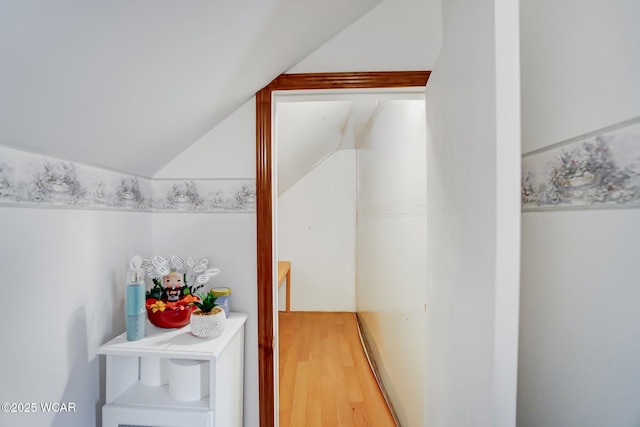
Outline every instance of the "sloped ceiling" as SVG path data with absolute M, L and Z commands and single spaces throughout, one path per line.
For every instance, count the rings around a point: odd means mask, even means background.
M 354 95 L 351 100 L 284 102 L 278 103 L 276 116 L 277 162 L 277 191 L 279 196 L 300 179 L 340 149 L 355 149 L 378 104 L 376 99 L 359 99 Z
M 442 25 L 441 0 L 385 0 L 351 25 L 292 68 L 289 73 L 359 71 L 422 70 L 433 69 L 442 44 Z
M 151 176 L 279 74 L 290 68 L 370 9 L 381 0 L 181 0 L 0 0 L 0 144 L 144 176 Z
M 276 117 L 277 160 L 277 186 L 279 196 L 299 179 L 327 158 L 337 150 L 343 138 L 343 131 L 351 106 L 351 101 L 319 101 L 315 102 L 298 102 L 282 103 L 278 105 Z

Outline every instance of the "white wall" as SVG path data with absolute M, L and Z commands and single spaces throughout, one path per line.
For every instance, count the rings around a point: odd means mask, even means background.
M 640 316 L 637 302 L 640 297 L 637 281 L 637 255 L 640 251 L 640 225 L 638 210 L 616 210 L 612 211 L 588 211 L 523 214 L 522 286 L 518 402 L 518 425 L 523 427 L 547 425 L 578 426 L 635 426 L 640 418 L 637 397 L 640 393 Z
M 505 0 L 443 1 L 443 47 L 426 89 L 427 105 L 427 226 L 427 313 L 425 426 L 515 426 L 518 304 L 519 222 L 520 213 L 519 186 L 519 155 L 518 18 L 517 1 Z
M 356 225 L 356 156 L 354 149 L 337 151 L 309 172 L 277 198 L 278 246 L 278 259 L 291 261 L 291 311 L 355 311 L 355 268 L 356 251 L 355 247 Z
M 78 411 L 74 414 L 59 414 L 38 412 L 34 414 L 0 413 L 0 427 L 37 426 L 100 425 L 101 407 L 104 402 L 104 361 L 94 353 L 99 346 L 125 330 L 124 306 L 125 273 L 131 255 L 146 252 L 151 244 L 151 213 L 90 211 L 64 209 L 4 208 L 0 210 L 0 235 L 2 239 L 0 250 L 0 269 L 3 273 L 2 292 L 4 325 L 0 330 L 0 365 L 4 367 L 0 379 L 0 402 L 74 402 Z
M 208 257 L 213 265 L 222 270 L 207 286 L 229 286 L 232 290 L 232 310 L 249 314 L 245 330 L 244 425 L 258 425 L 258 370 L 257 303 L 257 275 L 256 218 L 255 213 L 222 213 L 204 214 L 154 213 L 152 220 L 153 238 L 152 247 L 154 253 L 177 254 L 186 256 L 190 254 L 195 257 Z M 154 178 L 255 178 L 255 98 L 253 98 L 158 173 Z
M 245 421 L 247 425 L 258 425 L 257 376 L 256 255 L 255 214 L 241 213 L 194 214 L 90 211 L 58 209 L 0 207 L 0 234 L 2 241 L 0 252 L 0 268 L 6 275 L 2 288 L 6 294 L 4 311 L 8 319 L 18 319 L 28 306 L 31 313 L 23 326 L 2 328 L 0 339 L 7 344 L 0 353 L 0 364 L 18 368 L 6 369 L 0 377 L 0 401 L 5 402 L 75 402 L 78 409 L 75 415 L 66 416 L 39 413 L 33 416 L 0 413 L 0 426 L 67 425 L 94 425 L 102 419 L 100 409 L 104 401 L 104 363 L 95 353 L 97 347 L 124 330 L 123 296 L 125 274 L 129 259 L 135 254 L 168 253 L 208 258 L 223 271 L 210 284 L 231 287 L 233 309 L 251 314 L 246 328 Z M 159 177 L 210 178 L 251 178 L 255 176 L 255 103 L 254 98 L 161 172 Z M 21 298 L 21 304 L 12 303 L 14 298 Z M 31 336 L 20 331 L 35 331 Z
M 256 270 L 256 221 L 255 214 L 188 214 L 166 214 L 156 213 L 153 217 L 153 253 L 189 255 L 195 257 L 207 257 L 212 265 L 221 269 L 221 273 L 206 284 L 204 290 L 217 286 L 231 287 L 231 310 L 250 314 L 245 329 L 244 404 L 244 425 L 258 425 L 257 317 Z
M 518 425 L 523 427 L 546 425 L 578 426 L 582 427 L 607 425 L 628 426 L 637 425 L 640 415 L 636 396 L 640 395 L 640 312 L 636 303 L 640 298 L 637 276 L 637 255 L 640 251 L 640 226 L 638 210 L 594 210 L 588 211 L 544 212 L 522 213 L 522 263 L 520 349 L 518 388 Z M 540 148 L 640 115 L 640 31 L 637 26 L 640 4 L 636 0 L 543 2 L 528 0 L 522 2 L 522 71 L 523 153 Z
M 426 335 L 425 305 L 426 257 L 426 137 L 425 100 L 404 100 L 400 101 L 383 101 L 379 106 L 372 127 L 358 150 L 357 311 L 368 340 L 382 380 L 401 425 L 406 426 L 423 426 L 425 341 Z

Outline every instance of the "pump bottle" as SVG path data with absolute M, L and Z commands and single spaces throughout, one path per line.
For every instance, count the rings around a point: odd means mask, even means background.
M 144 271 L 141 269 L 129 269 L 127 272 L 127 279 L 125 305 L 126 305 L 126 335 L 128 341 L 134 341 L 144 338 L 145 334 L 145 323 L 146 319 L 145 302 L 145 292 Z

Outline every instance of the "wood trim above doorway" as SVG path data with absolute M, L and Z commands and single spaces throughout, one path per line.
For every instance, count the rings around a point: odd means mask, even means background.
M 275 333 L 273 321 L 274 317 L 273 284 L 273 261 L 272 172 L 272 92 L 278 90 L 370 89 L 381 88 L 425 87 L 431 71 L 393 71 L 387 72 L 319 73 L 293 74 L 282 74 L 256 94 L 256 203 L 257 225 L 257 274 L 259 393 L 259 407 L 260 427 L 275 427 L 275 400 L 274 337 Z

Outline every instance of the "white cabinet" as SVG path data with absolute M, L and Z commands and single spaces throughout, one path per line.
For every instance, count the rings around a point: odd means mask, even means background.
M 100 347 L 97 353 L 106 355 L 106 402 L 102 409 L 103 427 L 116 427 L 120 425 L 132 425 L 162 427 L 242 427 L 243 409 L 244 330 L 247 314 L 231 313 L 227 320 L 225 331 L 220 337 L 213 339 L 202 339 L 191 335 L 189 325 L 179 329 L 160 329 L 147 322 L 145 338 L 137 341 L 127 341 L 124 333 Z M 170 392 L 168 384 L 149 386 L 140 381 L 140 358 L 155 358 L 166 359 L 167 370 L 171 359 L 188 359 L 206 364 L 208 375 L 203 381 L 208 381 L 209 394 L 198 400 L 184 401 L 175 399 Z

